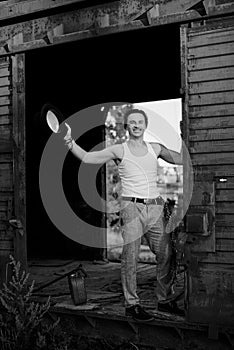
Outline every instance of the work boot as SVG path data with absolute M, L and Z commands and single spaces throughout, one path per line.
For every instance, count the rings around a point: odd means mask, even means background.
M 138 321 L 142 321 L 148 322 L 154 320 L 154 317 L 146 312 L 139 304 L 137 304 L 130 307 L 126 307 L 125 311 L 125 315 L 127 316 L 131 316 L 134 320 Z

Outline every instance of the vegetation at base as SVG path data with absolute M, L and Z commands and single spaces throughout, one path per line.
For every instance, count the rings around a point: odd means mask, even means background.
M 10 255 L 10 261 L 8 265 L 8 270 L 11 270 L 11 276 L 10 280 L 3 284 L 3 288 L 0 291 L 0 349 L 3 350 L 147 350 L 151 348 L 141 347 L 130 342 L 109 339 L 99 338 L 92 338 L 84 336 L 73 336 L 64 331 L 59 318 L 55 321 L 49 312 L 50 304 L 50 298 L 44 303 L 38 303 L 33 300 L 33 295 L 34 281 L 30 284 L 28 283 L 29 277 L 29 273 L 21 269 L 21 262 L 16 262 L 14 258 Z

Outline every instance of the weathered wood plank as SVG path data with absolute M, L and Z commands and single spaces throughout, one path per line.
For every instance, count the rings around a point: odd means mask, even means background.
M 216 251 L 219 252 L 217 251 L 224 252 L 234 252 L 234 236 L 233 239 L 217 239 L 216 242 Z
M 216 213 L 221 214 L 234 214 L 234 196 L 231 198 L 233 199 L 229 198 L 229 199 L 233 201 L 229 202 L 217 202 L 216 205 Z
M 7 96 L 11 94 L 11 92 L 9 86 L 3 86 L 5 87 L 0 87 L 0 96 Z
M 12 188 L 13 186 L 13 168 L 11 163 L 0 163 L 0 188 L 2 191 L 2 188 Z
M 207 117 L 226 116 L 230 116 L 234 115 L 234 104 L 226 104 L 228 105 L 223 104 L 221 105 L 214 105 L 202 106 L 198 106 L 190 107 L 189 119 L 190 118 Z
M 226 180 L 226 182 L 221 182 L 217 180 L 216 185 L 216 189 L 234 189 L 234 177 L 224 177 Z
M 204 26 L 203 28 L 199 27 L 196 27 L 190 28 L 189 35 L 191 37 L 202 36 L 206 36 L 210 34 L 214 34 L 214 30 L 213 26 L 209 27 L 210 26 Z M 232 25 L 223 25 L 225 21 L 221 21 L 221 22 L 216 23 L 215 33 L 219 33 L 226 32 L 226 31 L 233 30 L 233 23 L 230 24 Z
M 198 129 L 208 129 L 221 128 L 219 129 L 225 128 L 234 127 L 234 115 L 232 116 L 216 117 L 200 118 L 202 117 L 196 118 L 192 118 L 190 121 L 190 128 Z
M 229 264 L 233 266 L 234 256 L 234 252 L 218 252 L 214 253 L 207 253 L 207 255 L 203 257 L 200 258 L 200 261 L 204 263 L 224 264 Z
M 232 164 L 227 164 L 229 165 L 223 164 L 213 165 L 201 164 L 203 165 L 196 166 L 195 165 L 193 169 L 194 171 L 194 176 L 203 175 L 207 175 L 215 177 L 221 178 L 225 178 L 230 176 L 234 176 L 234 165 Z
M 212 153 L 216 153 L 231 152 L 233 151 L 233 145 L 216 145 L 210 146 L 212 145 L 204 146 L 203 147 L 202 142 L 199 146 L 195 147 L 189 147 L 189 152 L 192 154 Z
M 214 68 L 218 68 L 229 67 L 233 66 L 234 58 L 234 54 L 229 54 L 231 55 L 218 56 L 202 58 L 198 58 L 194 57 L 188 61 L 188 70 L 190 71 L 205 70 Z
M 5 224 L 1 224 L 3 225 L 0 224 L 0 238 L 2 240 L 12 240 L 14 236 L 14 234 L 13 230 L 6 229 L 6 227 L 9 225 Z
M 5 153 L 9 153 L 13 151 L 13 143 L 10 141 L 2 141 L 0 138 L 0 152 L 1 154 Z
M 190 59 L 194 57 L 200 58 L 201 57 L 205 57 L 218 56 L 226 54 L 233 54 L 234 52 L 234 42 L 231 42 L 227 43 L 223 43 L 206 46 L 198 47 L 194 48 L 190 48 L 189 51 L 188 58 Z
M 224 30 L 220 30 L 222 31 L 217 30 L 205 33 L 202 34 L 204 35 L 189 35 L 188 46 L 190 48 L 192 48 L 206 46 L 210 45 L 234 42 L 234 30 L 231 28 Z
M 8 65 L 6 67 L 5 65 L 3 66 L 0 65 L 0 77 L 6 77 L 10 75 L 10 73 Z
M 234 239 L 234 226 L 233 228 L 231 227 L 223 227 L 221 228 L 216 228 L 216 232 L 215 234 L 217 239 Z
M 234 139 L 232 140 L 222 140 L 198 142 L 190 142 L 189 148 L 189 152 L 192 153 L 213 153 L 228 152 L 232 152 L 234 149 Z
M 214 105 L 219 104 L 232 103 L 234 99 L 234 91 L 229 91 L 231 92 L 226 91 L 228 92 L 217 92 L 204 94 L 192 95 L 190 96 L 189 103 L 190 106 L 203 105 Z
M 209 82 L 204 82 L 190 83 L 189 86 L 189 92 L 190 96 L 192 94 L 206 93 L 215 92 L 230 91 L 234 91 L 234 79 L 229 79 L 231 80 L 221 80 Z
M 192 164 L 195 165 L 202 165 L 207 164 L 205 165 L 210 165 L 215 164 L 213 165 L 222 164 L 234 164 L 234 153 L 232 152 L 228 153 L 216 153 L 196 154 L 191 154 Z
M 191 134 L 189 136 L 189 140 L 192 141 L 198 141 L 225 140 L 232 140 L 234 135 L 234 128 L 230 128 L 220 129 L 216 128 L 218 129 L 211 129 L 207 130 L 203 129 L 197 130 L 191 130 Z
M 234 66 L 231 67 L 215 68 L 204 70 L 194 71 L 190 71 L 188 75 L 188 79 L 189 83 L 192 83 L 206 81 L 212 81 L 229 79 L 234 78 Z
M 8 251 L 13 253 L 13 239 L 6 240 L 0 239 L 0 250 L 3 251 Z
M 1 115 L 0 113 L 0 125 L 6 125 L 11 123 L 11 117 L 8 115 Z
M 8 115 L 11 114 L 11 108 L 8 104 L 8 106 L 0 106 L 0 116 Z
M 3 2 L 5 3 L 0 5 L 0 17 L 1 19 L 5 19 L 20 16 L 25 15 L 29 13 L 33 13 L 46 10 L 47 9 L 57 8 L 65 5 L 80 3 L 87 1 L 85 0 L 55 0 L 52 2 L 48 2 L 48 0 L 36 0 L 26 1 L 20 0 L 22 1 L 14 1 L 14 3 L 6 1 Z
M 12 161 L 12 153 L 7 153 L 3 154 L 5 153 L 1 154 L 0 152 L 0 161 L 1 165 L 3 163 L 11 163 Z
M 9 77 L 0 77 L 0 86 L 6 86 L 10 85 L 10 81 Z
M 16 218 L 21 221 L 22 227 L 22 235 L 18 234 L 15 235 L 14 244 L 14 250 L 15 256 L 21 263 L 23 268 L 27 269 L 27 257 L 26 234 L 26 165 L 24 155 L 26 150 L 25 115 L 25 54 L 17 54 L 12 59 L 12 74 L 13 96 L 12 104 L 13 108 L 13 137 L 15 145 L 19 152 L 13 152 L 14 160 L 13 174 L 14 188 L 14 210 Z
M 11 135 L 11 129 L 10 125 L 0 125 L 0 129 L 1 141 L 5 140 L 9 140 Z
M 2 96 L 4 97 L 0 97 L 0 105 L 10 105 L 11 103 L 9 96 Z
M 230 202 L 234 201 L 234 190 L 230 189 L 217 189 L 216 192 L 216 199 L 217 203 L 219 201 L 223 202 L 224 201 L 232 201 Z
M 216 216 L 216 227 L 223 227 L 221 226 L 229 227 L 233 227 L 234 225 L 234 214 L 221 214 L 217 213 Z

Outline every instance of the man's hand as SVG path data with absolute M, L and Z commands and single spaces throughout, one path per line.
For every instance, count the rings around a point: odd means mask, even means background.
M 64 138 L 65 142 L 68 143 L 66 142 L 71 141 L 72 137 L 71 136 L 71 128 L 70 127 L 66 122 L 65 125 L 67 128 L 67 132 Z

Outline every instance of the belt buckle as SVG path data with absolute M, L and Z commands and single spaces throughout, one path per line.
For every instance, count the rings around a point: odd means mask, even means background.
M 145 205 L 146 203 L 146 205 L 150 203 L 150 199 L 144 198 L 143 201 Z

